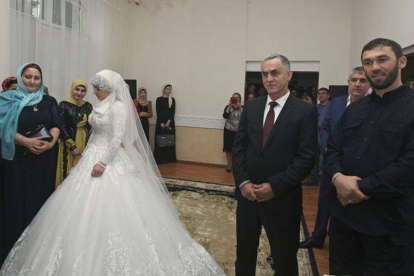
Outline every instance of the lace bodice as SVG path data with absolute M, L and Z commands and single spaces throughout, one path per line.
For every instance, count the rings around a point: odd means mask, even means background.
M 92 135 L 88 143 L 88 147 L 93 146 L 100 148 L 99 152 L 99 158 L 98 160 L 108 165 L 120 148 L 125 135 L 126 127 L 126 114 L 124 104 L 116 100 L 107 111 L 103 114 L 92 112 L 89 118 L 89 123 L 92 127 L 93 131 Z

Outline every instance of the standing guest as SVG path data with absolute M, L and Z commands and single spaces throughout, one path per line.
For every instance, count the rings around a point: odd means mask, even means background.
M 45 94 L 49 96 L 50 94 L 49 95 L 49 90 L 47 86 L 45 85 L 44 84 L 43 90 Z
M 52 149 L 57 141 L 60 133 L 58 126 L 61 122 L 58 106 L 55 99 L 44 94 L 43 89 L 43 78 L 41 69 L 37 64 L 32 63 L 21 66 L 17 73 L 18 87 L 16 91 L 11 91 L 0 94 L 0 136 L 2 143 L 1 153 L 2 163 L 0 175 L 1 179 L 0 196 L 0 263 L 2 263 L 10 250 L 46 200 L 54 192 L 57 158 L 56 151 Z M 50 142 L 44 141 L 40 138 L 32 138 L 26 137 L 27 133 L 36 129 L 42 124 L 49 131 L 53 138 Z
M 258 91 L 258 97 L 265 96 L 266 96 L 268 92 L 267 92 L 265 87 L 260 87 Z
M 138 99 L 134 101 L 135 106 L 136 106 L 139 117 L 147 139 L 148 142 L 149 140 L 149 118 L 152 118 L 153 114 L 152 106 L 152 102 L 148 100 L 147 99 L 147 91 L 145 87 L 141 87 L 138 91 Z
M 371 41 L 363 47 L 361 55 L 362 66 L 369 81 L 374 90 L 372 94 L 361 99 L 349 106 L 346 110 L 328 141 L 327 158 L 327 171 L 336 190 L 337 196 L 332 205 L 330 227 L 330 274 L 341 275 L 410 275 L 413 271 L 414 245 L 414 173 L 414 94 L 401 80 L 401 71 L 408 63 L 399 44 L 389 39 L 378 38 Z
M 311 104 L 312 104 L 312 100 L 305 91 L 304 93 L 302 93 L 301 97 L 302 101 L 307 102 Z
M 409 76 L 407 79 L 407 82 L 411 90 L 414 90 L 414 74 L 413 76 Z
M 248 94 L 253 93 L 254 95 L 256 88 L 257 87 L 253 84 L 249 84 L 247 87 L 247 91 L 246 91 Z
M 247 101 L 242 114 L 238 130 L 233 147 L 233 167 L 236 186 L 237 208 L 237 248 L 236 275 L 255 275 L 258 245 L 262 226 L 264 227 L 268 236 L 273 261 L 278 275 L 294 276 L 298 274 L 297 252 L 299 244 L 300 222 L 302 211 L 302 187 L 301 182 L 309 173 L 312 169 L 316 154 L 317 142 L 317 108 L 289 94 L 288 85 L 293 73 L 290 69 L 290 61 L 284 56 L 275 54 L 267 57 L 262 63 L 261 67 L 263 83 L 268 92 L 268 96 L 259 98 L 253 101 Z
M 59 104 L 60 113 L 64 122 L 60 137 L 62 140 L 59 145 L 59 150 L 56 180 L 56 187 L 60 185 L 67 176 L 71 170 L 79 161 L 86 146 L 90 132 L 90 126 L 88 122 L 88 118 L 92 111 L 92 106 L 89 102 L 84 100 L 87 92 L 87 82 L 81 79 L 77 79 L 72 82 L 70 93 L 70 96 Z
M 319 138 L 319 134 L 326 112 L 326 106 L 328 105 L 330 96 L 329 91 L 327 88 L 321 87 L 318 91 L 317 95 L 319 102 L 316 106 L 318 110 L 318 144 L 320 144 Z M 318 185 L 318 181 L 320 169 L 319 164 L 321 164 L 320 159 L 322 158 L 319 153 L 320 153 L 319 149 L 318 147 L 318 151 L 314 167 L 313 167 L 309 181 L 307 183 L 303 183 L 303 185 L 307 186 L 311 186 Z
M 226 152 L 227 165 L 226 172 L 230 173 L 232 165 L 232 152 L 234 140 L 236 135 L 240 120 L 243 109 L 241 105 L 241 95 L 236 92 L 232 96 L 228 104 L 224 109 L 223 118 L 226 119 L 224 130 L 223 141 L 223 152 Z
M 250 100 L 255 99 L 255 97 L 254 93 L 249 93 L 247 99 Z
M 293 96 L 297 97 L 298 96 L 298 92 L 296 88 L 292 88 L 291 90 L 290 88 L 290 92 Z
M 175 99 L 171 95 L 172 87 L 169 83 L 163 86 L 163 92 L 162 96 L 157 98 L 156 103 L 157 121 L 156 123 L 155 138 L 156 141 L 156 136 L 159 135 L 170 133 L 175 135 L 175 122 L 174 120 L 176 105 Z M 154 159 L 155 158 L 157 164 L 163 164 L 172 162 L 176 162 L 176 150 L 175 145 L 170 147 L 166 147 L 160 148 L 155 140 Z
M 13 76 L 11 76 L 7 78 L 2 82 L 2 87 L 3 91 L 1 92 L 4 92 L 10 90 L 16 90 L 18 85 L 17 84 L 17 78 Z
M 326 112 L 323 120 L 321 129 L 319 133 L 319 139 L 320 151 L 324 153 L 326 149 L 327 141 L 329 137 L 333 132 L 337 123 L 345 111 L 346 107 L 353 102 L 365 96 L 370 88 L 370 85 L 366 77 L 362 67 L 357 67 L 350 71 L 348 79 L 349 95 L 340 96 L 333 99 L 326 108 Z M 334 187 L 326 172 L 324 171 L 321 178 L 319 192 L 318 207 L 314 229 L 312 236 L 300 243 L 300 248 L 306 248 L 323 247 L 328 232 L 327 230 L 330 214 L 332 196 L 335 196 Z M 321 123 L 319 119 L 318 124 Z

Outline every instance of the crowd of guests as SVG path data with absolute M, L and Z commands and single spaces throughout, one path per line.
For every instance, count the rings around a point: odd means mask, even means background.
M 236 273 L 240 275 L 254 275 L 261 226 L 266 229 L 272 253 L 271 262 L 282 275 L 298 275 L 297 248 L 323 247 L 330 221 L 330 269 L 332 274 L 369 275 L 410 275 L 413 271 L 414 247 L 414 190 L 412 172 L 414 168 L 413 113 L 414 96 L 413 92 L 414 80 L 409 78 L 406 85 L 401 82 L 401 71 L 407 62 L 399 45 L 389 39 L 376 39 L 364 46 L 361 57 L 363 66 L 354 68 L 348 76 L 349 94 L 330 100 L 329 89 L 312 87 L 307 91 L 302 88 L 288 87 L 292 74 L 289 60 L 282 55 L 271 55 L 262 62 L 263 87 L 256 89 L 254 85 L 248 85 L 246 102 L 243 107 L 240 93 L 233 93 L 223 112 L 224 126 L 223 147 L 227 160 L 226 172 L 233 171 L 236 183 L 237 211 L 237 250 Z M 36 64 L 30 63 L 20 66 L 16 77 L 9 77 L 1 83 L 4 92 L 0 94 L 0 135 L 1 141 L 0 186 L 0 264 L 44 203 L 79 161 L 91 135 L 88 119 L 93 109 L 92 105 L 84 99 L 88 90 L 88 84 L 82 79 L 73 80 L 68 98 L 60 103 L 46 93 L 41 68 Z M 317 217 L 313 236 L 299 244 L 300 217 L 302 210 L 302 180 L 310 173 L 309 181 L 303 185 L 320 185 Z M 157 119 L 154 136 L 176 135 L 175 115 L 176 102 L 172 95 L 172 84 L 165 84 L 156 102 Z M 153 115 L 152 103 L 147 98 L 147 88 L 141 87 L 138 91 L 138 97 L 133 103 L 147 140 L 149 140 L 149 120 Z M 154 153 L 157 165 L 176 161 L 175 142 L 166 147 L 156 139 Z M 368 90 L 372 87 L 375 91 L 367 97 Z

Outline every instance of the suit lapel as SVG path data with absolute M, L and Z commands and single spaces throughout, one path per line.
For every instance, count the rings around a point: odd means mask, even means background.
M 290 95 L 287 100 L 273 126 L 265 145 L 262 149 L 264 150 L 284 123 L 288 117 L 289 119 L 289 115 L 294 108 L 294 102 L 292 97 L 295 97 L 291 95 Z M 263 139 L 263 131 L 262 133 L 262 141 Z
M 263 132 L 264 116 L 264 112 L 266 107 L 267 97 L 266 95 L 266 97 L 262 97 L 258 98 L 259 102 L 258 111 L 257 110 L 258 121 L 260 122 L 262 131 L 259 134 L 259 142 L 258 140 L 259 145 L 259 149 L 261 149 L 263 145 Z

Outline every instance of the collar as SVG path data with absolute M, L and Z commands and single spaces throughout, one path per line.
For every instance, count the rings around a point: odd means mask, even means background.
M 394 100 L 399 95 L 404 91 L 409 89 L 409 86 L 406 84 L 404 84 L 399 87 L 384 94 L 382 98 L 378 96 L 374 88 L 373 92 L 369 96 L 371 101 L 373 101 L 376 99 L 377 99 L 383 102 L 390 102 Z
M 290 94 L 290 93 L 289 89 L 288 92 L 282 97 L 276 100 L 275 103 L 276 101 L 278 105 L 283 108 L 283 107 L 285 104 Z M 270 102 L 274 101 L 270 98 L 269 94 L 267 97 L 266 106 L 268 106 Z

